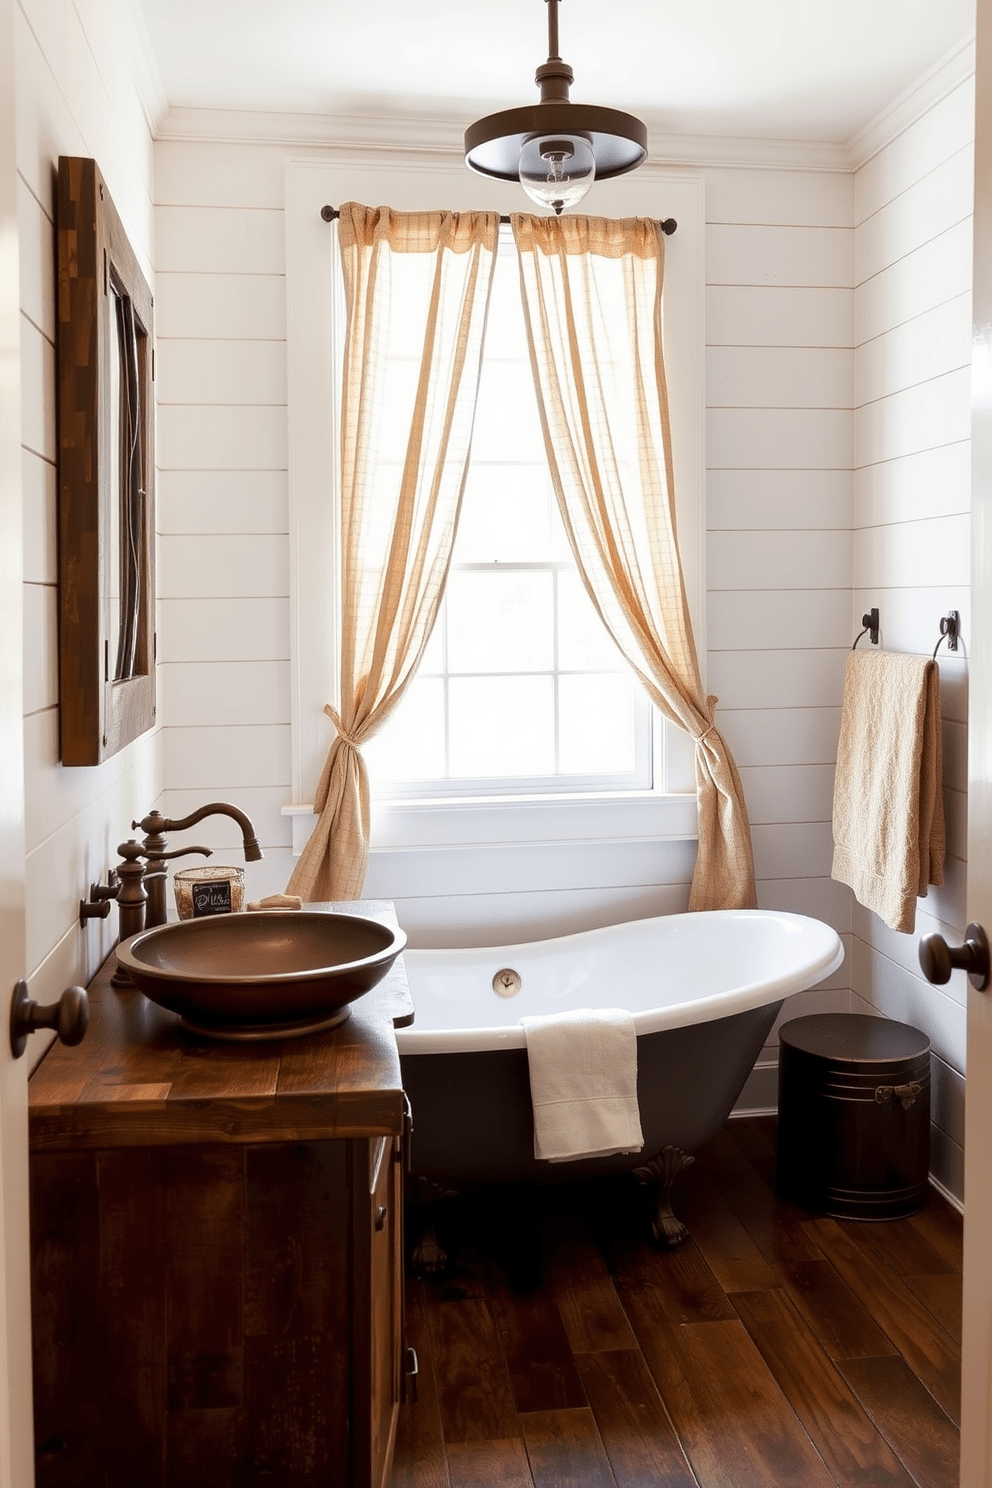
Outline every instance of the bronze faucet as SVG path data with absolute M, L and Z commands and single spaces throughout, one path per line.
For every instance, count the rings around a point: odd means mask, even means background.
M 262 859 L 263 853 L 251 822 L 244 812 L 229 803 L 215 802 L 201 807 L 180 819 L 168 819 L 155 809 L 141 820 L 132 822 L 132 829 L 144 831 L 141 854 L 146 864 L 142 880 L 147 886 L 147 900 L 144 913 L 144 929 L 165 924 L 167 919 L 164 863 L 166 859 L 190 853 L 211 854 L 209 849 L 194 846 L 166 852 L 165 833 L 185 830 L 213 815 L 224 815 L 235 821 L 242 830 L 244 858 L 248 862 Z
M 211 849 L 196 844 L 167 851 L 165 832 L 184 830 L 211 815 L 227 815 L 241 826 L 245 861 L 258 861 L 264 856 L 249 818 L 237 808 L 225 803 L 211 803 L 180 819 L 168 819 L 155 809 L 141 820 L 132 822 L 132 829 L 146 833 L 141 843 L 131 839 L 117 847 L 121 860 L 116 871 L 114 885 L 107 890 L 108 896 L 117 899 L 120 915 L 120 940 L 125 940 L 140 930 L 166 924 L 167 919 L 165 861 L 190 854 L 211 855 Z M 118 989 L 134 986 L 129 971 L 119 963 L 110 981 Z

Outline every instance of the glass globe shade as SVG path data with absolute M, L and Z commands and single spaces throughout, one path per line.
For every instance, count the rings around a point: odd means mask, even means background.
M 539 205 L 553 210 L 557 215 L 581 201 L 595 181 L 595 159 L 590 140 L 581 134 L 536 134 L 524 140 L 520 154 L 519 178 L 524 191 Z

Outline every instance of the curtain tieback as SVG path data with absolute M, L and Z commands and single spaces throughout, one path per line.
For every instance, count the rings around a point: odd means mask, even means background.
M 319 816 L 324 810 L 330 795 L 331 769 L 334 752 L 333 744 L 325 760 L 315 795 L 313 806 L 314 813 Z M 338 713 L 330 704 L 325 704 L 323 711 L 333 723 L 339 739 L 357 752 L 360 747 L 358 740 L 345 731 Z
M 350 733 L 344 728 L 339 713 L 329 704 L 325 704 L 323 711 L 330 719 L 334 725 L 339 739 L 356 750 L 360 748 L 360 739 Z
M 712 720 L 714 710 L 718 702 L 718 696 L 712 695 L 707 697 L 707 708 L 710 718 L 710 722 L 706 728 L 699 734 L 695 738 L 696 745 L 699 746 L 705 743 L 709 736 L 718 732 L 715 724 Z

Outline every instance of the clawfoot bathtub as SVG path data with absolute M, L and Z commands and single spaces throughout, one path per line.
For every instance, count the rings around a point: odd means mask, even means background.
M 844 951 L 835 930 L 815 919 L 783 912 L 743 910 L 680 914 L 625 923 L 539 942 L 479 949 L 407 950 L 405 963 L 416 1010 L 415 1024 L 397 1032 L 403 1079 L 413 1110 L 412 1172 L 423 1195 L 431 1184 L 444 1191 L 466 1186 L 563 1181 L 627 1169 L 655 1191 L 654 1234 L 663 1243 L 678 1243 L 686 1232 L 670 1210 L 671 1184 L 694 1150 L 708 1141 L 725 1123 L 787 997 L 819 983 L 842 963 Z M 523 1016 L 606 1006 L 624 1008 L 633 1015 L 638 1055 L 637 1089 L 644 1142 L 643 1152 L 549 1164 L 534 1158 L 532 1115 Z

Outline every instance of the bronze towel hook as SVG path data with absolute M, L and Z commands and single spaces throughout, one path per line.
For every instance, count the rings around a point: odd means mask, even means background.
M 933 652 L 933 659 L 936 660 L 937 652 L 942 643 L 946 638 L 948 645 L 948 650 L 955 652 L 958 648 L 959 624 L 959 612 L 953 609 L 940 619 L 940 636 Z
M 861 638 L 867 633 L 870 637 L 871 644 L 877 645 L 879 638 L 879 611 L 878 607 L 873 607 L 870 611 L 862 616 L 862 624 L 864 628 L 857 636 L 852 646 L 852 651 L 856 648 Z

